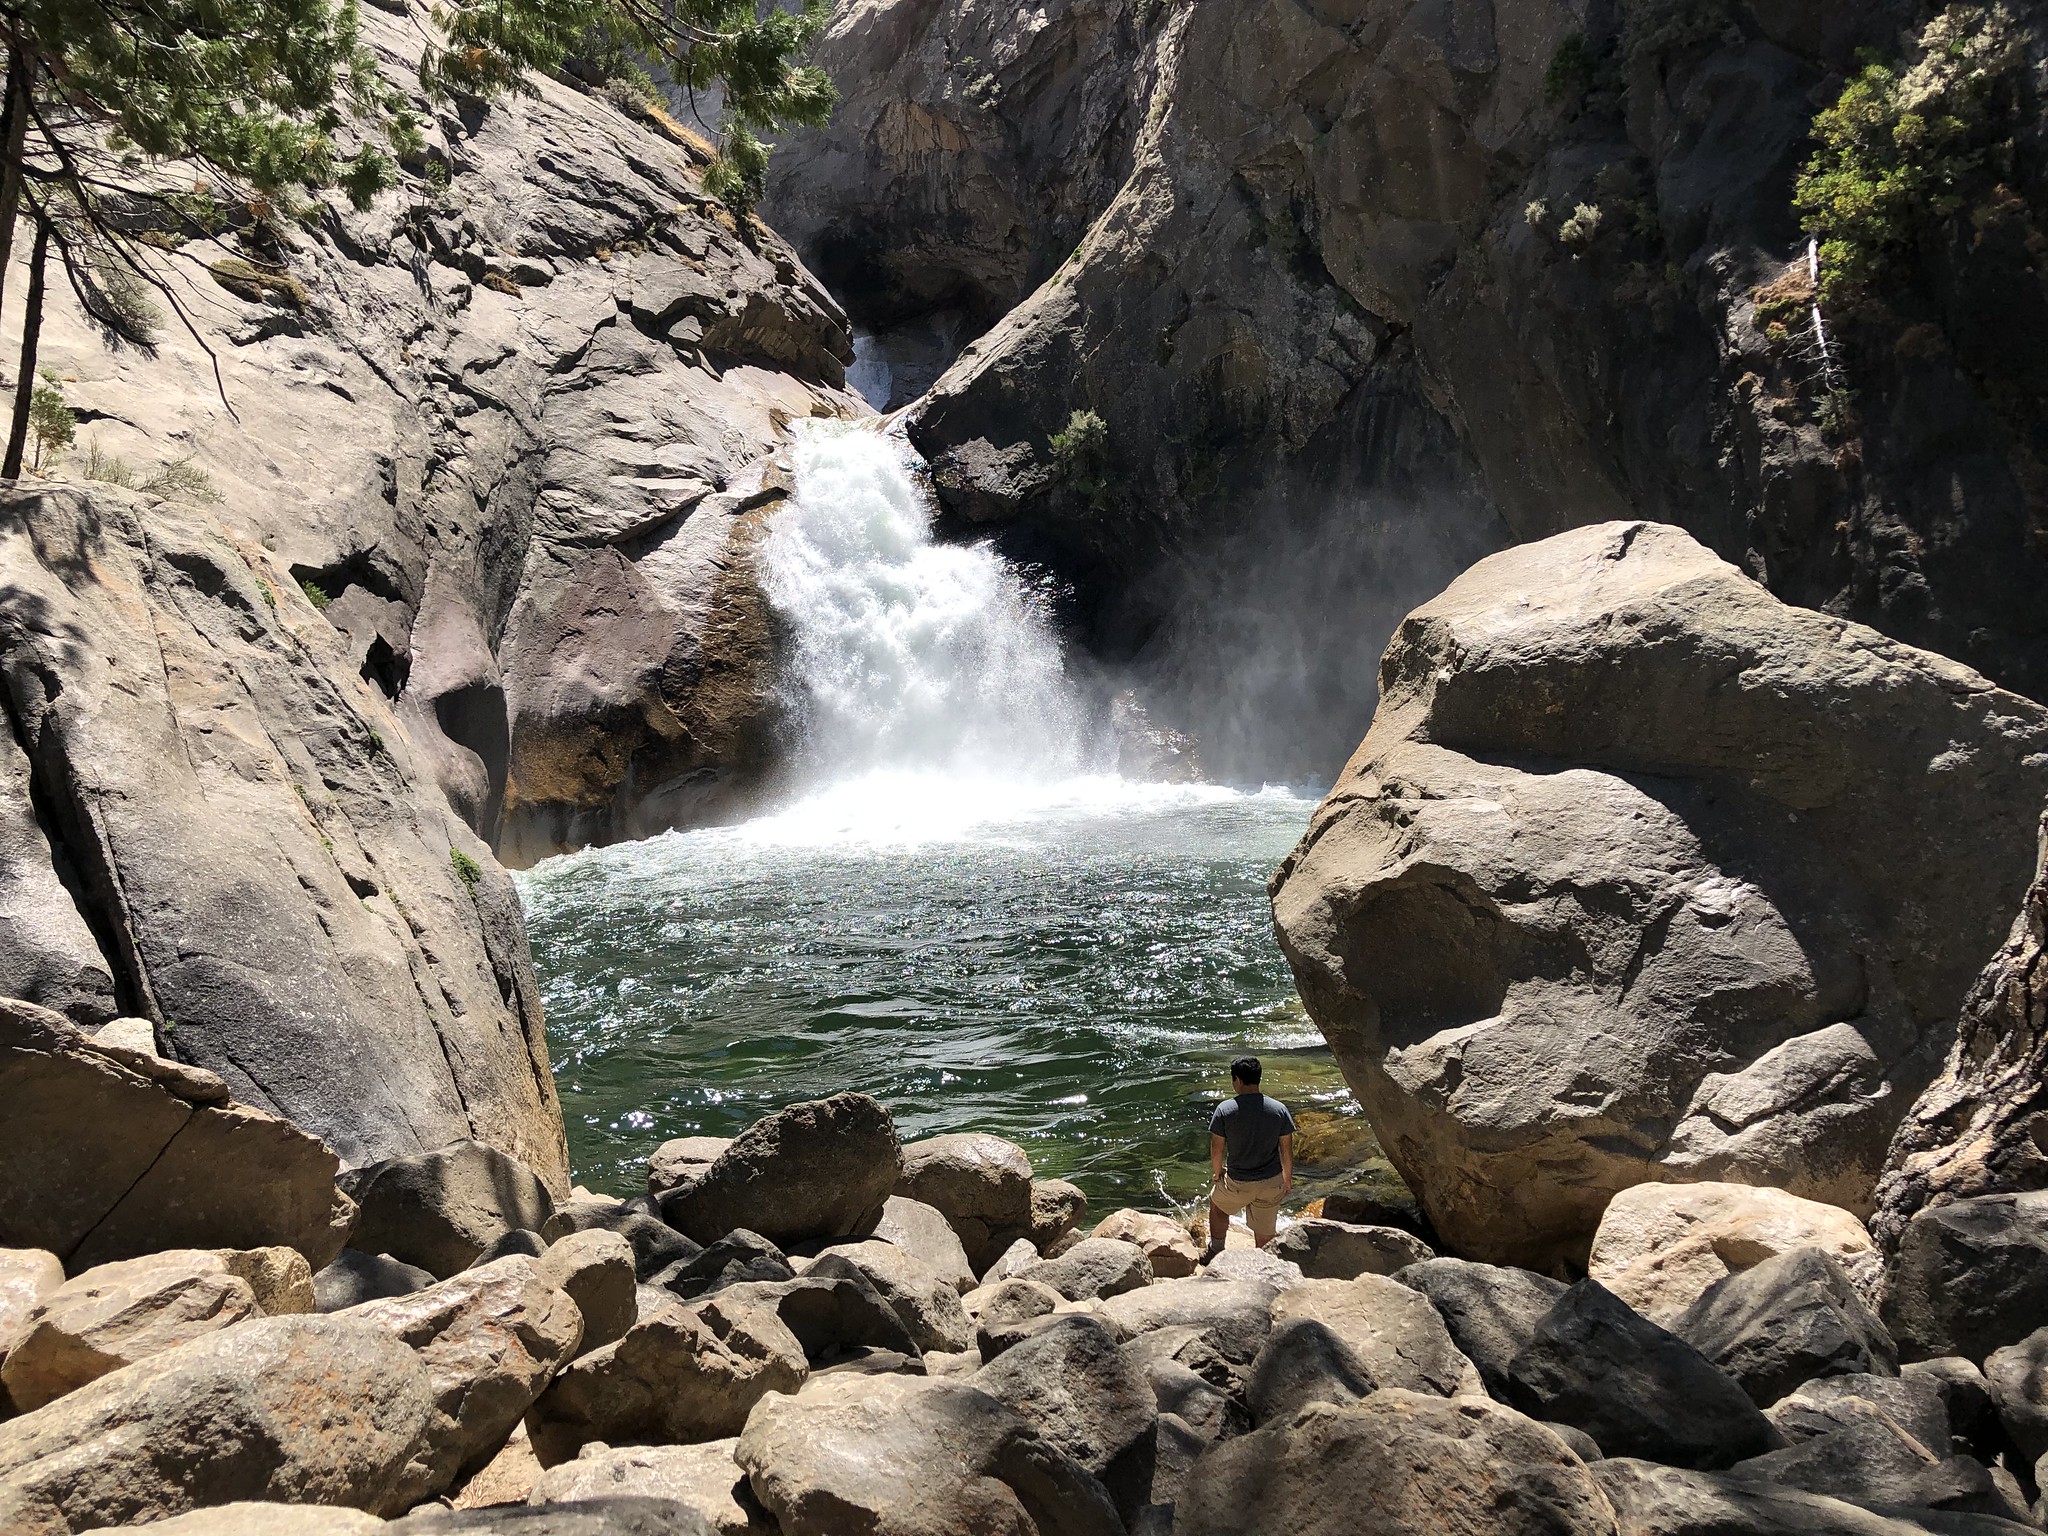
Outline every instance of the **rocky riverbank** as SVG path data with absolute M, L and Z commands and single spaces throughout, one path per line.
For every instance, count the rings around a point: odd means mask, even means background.
M 230 1102 L 217 1078 L 158 1059 L 117 1025 L 96 1039 L 27 1004 L 0 1007 L 0 1076 L 50 1113 L 0 1133 L 0 1237 L 20 1245 L 0 1252 L 0 1528 L 33 1536 L 151 1523 L 176 1536 L 445 1530 L 745 1536 L 1423 1532 L 2002 1536 L 2041 1523 L 2048 1430 L 2048 1195 L 1978 1197 L 1916 1214 L 1889 1265 L 1853 1213 L 1778 1190 L 1720 1183 L 1635 1186 L 1606 1205 L 1578 1283 L 1439 1253 L 1398 1213 L 1336 1198 L 1293 1223 L 1271 1250 L 1206 1252 L 1175 1218 L 1122 1210 L 1093 1221 L 1072 1185 L 1037 1179 L 1018 1147 L 975 1133 L 901 1144 L 886 1109 L 858 1093 L 789 1106 L 735 1138 L 668 1142 L 649 1161 L 647 1194 L 624 1202 L 573 1190 L 564 1200 L 502 1152 L 468 1141 L 347 1172 L 310 1136 Z M 134 1133 L 157 1098 L 185 1108 L 169 1154 Z M 205 1116 L 224 1126 L 178 1161 Z

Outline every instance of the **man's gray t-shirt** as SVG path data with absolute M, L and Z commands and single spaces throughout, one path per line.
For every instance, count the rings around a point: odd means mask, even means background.
M 1226 1139 L 1226 1176 L 1238 1182 L 1252 1182 L 1276 1177 L 1283 1171 L 1278 1151 L 1281 1137 L 1295 1133 L 1295 1124 L 1285 1104 L 1257 1092 L 1237 1095 L 1217 1105 L 1210 1123 L 1211 1133 Z

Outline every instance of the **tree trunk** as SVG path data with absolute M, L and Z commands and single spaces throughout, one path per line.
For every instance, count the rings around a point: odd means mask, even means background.
M 36 365 L 43 306 L 45 269 L 50 230 L 48 221 L 37 215 L 35 238 L 32 251 L 18 375 L 12 420 L 4 461 L 0 466 L 0 479 L 15 479 L 20 477 L 37 375 Z
M 13 38 L 7 38 L 8 60 L 4 101 L 0 106 L 0 298 L 4 298 L 4 289 L 20 198 L 24 145 L 29 112 L 30 71 L 23 50 Z

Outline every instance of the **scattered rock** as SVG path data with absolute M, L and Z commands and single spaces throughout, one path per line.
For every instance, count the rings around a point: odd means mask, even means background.
M 1032 1169 L 1026 1153 L 1013 1143 L 986 1133 L 962 1133 L 937 1136 L 902 1145 L 901 1171 L 894 1192 L 938 1209 L 957 1228 L 965 1221 L 979 1222 L 987 1232 L 1029 1228 L 1032 1218 Z
M 14 1536 L 45 1536 L 155 1519 L 204 1506 L 254 1499 L 341 1505 L 394 1515 L 445 1487 L 445 1462 L 433 1442 L 445 1423 L 427 1365 L 397 1338 L 356 1318 L 290 1316 L 252 1321 L 198 1339 L 99 1379 L 35 1413 L 0 1424 L 0 1527 Z
M 637 1319 L 634 1254 L 628 1240 L 615 1231 L 595 1228 L 571 1232 L 552 1244 L 535 1265 L 536 1279 L 567 1294 L 576 1306 L 584 1324 L 576 1353 L 583 1354 L 621 1338 Z
M 1277 1324 L 1253 1364 L 1245 1393 L 1253 1424 L 1261 1425 L 1289 1418 L 1310 1402 L 1346 1405 L 1369 1397 L 1380 1386 L 1359 1356 L 1322 1322 L 1308 1317 L 1296 1317 Z
M 1171 1358 L 1155 1358 L 1146 1362 L 1145 1369 L 1159 1413 L 1173 1415 L 1206 1442 L 1237 1435 L 1250 1427 L 1246 1412 L 1230 1394 L 1191 1369 Z M 1135 1363 L 1141 1355 L 1128 1344 L 1121 1348 Z
M 2010 1524 L 1985 1518 L 1893 1508 L 1880 1515 L 1836 1499 L 1770 1483 L 1658 1465 L 1646 1460 L 1611 1458 L 1590 1465 L 1590 1473 L 1618 1516 L 1621 1536 L 2020 1536 Z
M 1044 1258 L 1028 1238 L 1021 1237 L 1014 1240 L 981 1274 L 981 1284 L 988 1285 L 1019 1277 Z
M 1170 1217 L 1125 1208 L 1111 1213 L 1095 1226 L 1091 1234 L 1093 1238 L 1134 1243 L 1144 1251 L 1155 1277 L 1161 1279 L 1183 1278 L 1193 1275 L 1201 1260 L 1201 1251 L 1183 1225 Z
M 709 1295 L 735 1284 L 762 1281 L 778 1281 L 793 1278 L 795 1271 L 784 1254 L 771 1240 L 748 1229 L 736 1229 L 689 1257 L 671 1264 L 655 1275 L 652 1282 L 685 1299 Z
M 1311 1280 L 1277 1295 L 1270 1310 L 1274 1329 L 1301 1318 L 1323 1324 L 1354 1353 L 1376 1385 L 1441 1395 L 1484 1392 L 1475 1366 L 1457 1349 L 1441 1316 L 1424 1295 L 1388 1277 L 1367 1274 L 1351 1281 Z
M 229 1271 L 249 1285 L 263 1314 L 271 1316 L 317 1311 L 311 1268 L 302 1254 L 289 1247 L 280 1245 L 248 1250 L 212 1250 Z
M 1202 1278 L 1209 1281 L 1251 1281 L 1282 1290 L 1302 1283 L 1305 1277 L 1299 1267 L 1268 1250 L 1227 1247 L 1207 1262 Z
M 0 1097 L 10 1108 L 0 1120 L 0 1244 L 54 1251 L 71 1270 L 174 1248 L 259 1248 L 283 1243 L 298 1250 L 316 1270 L 332 1260 L 346 1236 L 354 1208 L 334 1187 L 338 1161 L 325 1145 L 288 1122 L 226 1099 L 224 1083 L 199 1069 L 101 1046 L 61 1016 L 30 1004 L 0 999 Z
M 732 1138 L 695 1136 L 672 1139 L 664 1143 L 648 1158 L 647 1193 L 658 1201 L 665 1194 L 695 1180 L 732 1145 Z
M 537 1258 L 547 1251 L 548 1243 L 538 1232 L 520 1229 L 504 1234 L 484 1249 L 470 1267 L 477 1267 L 505 1257 L 519 1256 Z
M 607 1230 L 623 1236 L 632 1247 L 636 1276 L 645 1281 L 672 1264 L 693 1259 L 702 1249 L 658 1218 L 627 1203 L 583 1194 L 558 1207 L 541 1232 L 553 1244 L 572 1231 Z
M 1530 1271 L 1439 1257 L 1397 1272 L 1392 1278 L 1426 1296 L 1442 1318 L 1455 1345 L 1475 1365 L 1489 1394 L 1504 1398 L 1509 1370 L 1514 1357 L 1533 1339 L 1538 1323 L 1567 1289 L 1563 1283 Z
M 382 1254 L 369 1254 L 353 1248 L 344 1248 L 337 1258 L 313 1277 L 315 1310 L 323 1314 L 340 1311 L 365 1301 L 406 1295 L 434 1284 L 434 1276 L 418 1266 L 406 1264 Z
M 1983 1374 L 1989 1386 L 2000 1421 L 2023 1458 L 2030 1463 L 2048 1455 L 2048 1326 L 2042 1327 L 2019 1342 L 1996 1351 L 1985 1360 Z
M 991 1361 L 1023 1336 L 1023 1325 L 1055 1312 L 1065 1299 L 1049 1286 L 1030 1280 L 1012 1279 L 984 1286 L 969 1295 L 970 1312 L 976 1327 L 976 1345 L 981 1362 Z
M 860 1271 L 895 1312 L 919 1349 L 958 1352 L 974 1347 L 975 1330 L 952 1283 L 931 1270 L 905 1250 L 887 1242 L 873 1240 L 827 1248 L 820 1257 L 837 1256 Z
M 1101 1484 L 1001 1402 L 969 1384 L 948 1380 L 893 1376 L 841 1378 L 818 1383 L 799 1397 L 773 1396 L 760 1403 L 740 1437 L 735 1457 L 784 1536 L 842 1536 L 851 1529 L 875 1536 L 1111 1536 L 1124 1528 Z
M 1643 1183 L 1621 1191 L 1610 1201 L 1595 1233 L 1586 1271 L 1639 1313 L 1667 1329 L 1715 1281 L 1797 1248 L 1817 1247 L 1834 1256 L 1867 1302 L 1876 1303 L 1882 1279 L 1883 1262 L 1862 1222 L 1846 1210 L 1768 1187 L 1703 1181 L 1685 1184 Z
M 939 1210 L 922 1202 L 894 1194 L 884 1204 L 883 1215 L 874 1232 L 875 1238 L 897 1245 L 964 1294 L 976 1287 L 976 1276 L 957 1233 Z
M 538 1177 L 498 1149 L 475 1141 L 457 1141 L 436 1150 L 392 1158 L 353 1170 L 342 1177 L 342 1187 L 356 1200 L 360 1211 L 350 1242 L 364 1251 L 382 1253 L 446 1279 L 468 1267 L 501 1238 L 516 1230 L 540 1231 L 553 1213 L 553 1201 Z
M 1550 1431 L 1503 1406 L 1478 1398 L 1447 1399 L 1388 1389 L 1349 1406 L 1314 1403 L 1298 1415 L 1213 1447 L 1196 1461 L 1174 1510 L 1175 1536 L 1350 1536 L 1365 1522 L 1384 1536 L 1438 1536 L 1444 1532 L 1486 1532 L 1493 1536 L 1615 1536 L 1613 1516 L 1586 1469 Z
M 750 1126 L 699 1175 L 661 1197 L 662 1219 L 696 1242 L 711 1243 L 740 1227 L 750 1229 L 781 1245 L 809 1240 L 865 1236 L 873 1232 L 889 1194 L 896 1188 L 899 1149 L 894 1124 L 886 1109 L 867 1094 L 843 1093 L 827 1099 L 794 1104 Z
M 32 1249 L 0 1249 L 0 1367 L 20 1334 L 27 1320 L 44 1298 L 64 1284 L 65 1278 L 62 1262 L 48 1250 Z
M 1025 1267 L 1016 1277 L 1045 1284 L 1070 1300 L 1108 1298 L 1152 1284 L 1154 1276 L 1144 1249 L 1132 1242 L 1090 1237 L 1055 1259 L 1043 1260 Z
M 1272 1328 L 1275 1291 L 1270 1287 L 1249 1281 L 1226 1282 L 1198 1278 L 1163 1282 L 1105 1300 L 1097 1313 L 1131 1341 L 1147 1334 L 1173 1332 L 1167 1357 L 1182 1358 L 1186 1346 L 1193 1341 L 1217 1361 L 1236 1367 L 1249 1367 Z
M 737 1437 L 691 1445 L 587 1448 L 583 1455 L 545 1471 L 534 1485 L 529 1501 L 536 1506 L 629 1496 L 673 1500 L 695 1509 L 719 1536 L 780 1536 L 770 1516 L 761 1508 L 734 1460 Z
M 447 1498 L 451 1506 L 458 1510 L 525 1503 L 542 1471 L 523 1423 L 516 1427 L 503 1446 L 478 1470 L 460 1483 Z
M 1797 1248 L 1717 1281 L 1672 1326 L 1672 1331 L 1735 1379 L 1759 1407 L 1766 1407 L 1804 1383 L 1823 1376 L 1858 1373 L 1893 1374 L 1898 1369 L 1897 1346 L 1833 1257 L 1817 1248 Z
M 1356 1225 L 1328 1219 L 1300 1219 L 1292 1223 L 1274 1242 L 1270 1250 L 1275 1257 L 1293 1263 L 1306 1278 L 1348 1280 L 1363 1274 L 1390 1275 L 1401 1269 L 1436 1257 L 1430 1247 L 1408 1232 L 1385 1226 Z
M 1824 614 L 1789 606 L 1674 526 L 1629 521 L 1591 524 L 1487 556 L 1403 621 L 1385 654 L 1373 729 L 1272 881 L 1276 927 L 1308 1011 L 1331 1041 L 1373 1127 L 1449 1247 L 1465 1256 L 1546 1270 L 1583 1264 L 1604 1209 L 1619 1190 L 1660 1179 L 1771 1184 L 1860 1213 L 1868 1211 L 1894 1128 L 1925 1080 L 1985 956 L 1998 949 L 2034 873 L 2034 835 L 2048 786 L 2048 709 L 1994 687 L 1967 667 Z
M 1730 1476 L 1744 1480 L 1768 1482 L 1865 1505 L 1922 1507 L 2010 1517 L 2015 1515 L 1983 1466 L 1968 1457 L 1939 1458 L 1874 1406 L 1838 1427 L 1799 1444 L 1742 1462 L 1730 1469 Z
M 472 1533 L 476 1536 L 717 1536 L 714 1528 L 689 1504 L 667 1499 L 623 1496 L 561 1505 L 497 1507 L 454 1511 L 431 1507 L 413 1513 L 389 1527 L 391 1536 L 441 1536 L 445 1533 Z
M 1770 1405 L 1765 1414 L 1789 1446 L 1864 1419 L 1872 1411 L 1880 1412 L 1939 1458 L 1953 1452 L 1946 1387 L 1941 1381 L 1927 1375 L 1895 1377 L 1871 1374 L 1843 1374 L 1814 1379 Z
M 1975 1456 L 1988 1464 L 1999 1456 L 2005 1439 L 1988 1382 L 1977 1366 L 1957 1355 L 1901 1365 L 1901 1380 L 1911 1384 L 1933 1382 L 1942 1392 L 1952 1449 Z
M 808 1369 L 802 1344 L 769 1305 L 730 1305 L 722 1295 L 691 1305 L 673 1305 L 638 1323 L 620 1339 L 579 1358 L 564 1369 L 535 1403 L 527 1422 L 537 1458 L 548 1468 L 569 1459 L 587 1442 L 699 1442 L 737 1435 L 756 1402 L 769 1392 L 792 1392 L 804 1382 Z
M 165 1536 L 376 1536 L 389 1528 L 384 1520 L 357 1510 L 311 1505 L 242 1501 L 190 1512 L 153 1523 L 152 1530 Z
M 1085 1193 L 1072 1183 L 1062 1180 L 1034 1180 L 1031 1193 L 1029 1231 L 1030 1240 L 1047 1256 L 1054 1256 L 1048 1251 L 1077 1228 L 1087 1212 L 1088 1202 Z
M 735 1286 L 720 1294 L 733 1305 L 764 1305 L 772 1308 L 801 1343 L 806 1355 L 815 1365 L 855 1350 L 892 1351 L 915 1359 L 921 1352 L 902 1321 L 861 1270 L 837 1256 L 820 1256 L 804 1274 L 788 1281 Z
M 0 1369 L 7 1396 L 22 1411 L 31 1411 L 126 1365 L 261 1314 L 253 1290 L 214 1253 L 197 1250 L 175 1251 L 93 1267 L 62 1285 L 32 1314 Z
M 1117 1336 L 1098 1319 L 1080 1313 L 1051 1317 L 973 1376 L 971 1385 L 1008 1405 L 1053 1445 L 1099 1479 L 1127 1523 L 1148 1503 L 1153 1477 L 1156 1400 L 1146 1372 L 1119 1352 Z
M 1672 1465 L 1706 1469 L 1720 1468 L 1776 1448 L 1776 1432 L 1739 1385 L 1682 1340 L 1635 1314 L 1596 1281 L 1586 1280 L 1570 1287 L 1538 1324 L 1534 1338 L 1509 1365 L 1508 1400 L 1532 1416 L 1574 1425 L 1591 1435 L 1610 1457 L 1642 1456 Z
M 437 1454 L 451 1459 L 442 1485 L 488 1461 L 560 1367 L 575 1355 L 584 1323 L 572 1299 L 540 1277 L 535 1259 L 517 1254 L 467 1271 L 410 1295 L 365 1303 L 346 1315 L 384 1329 L 414 1349 L 427 1368 L 445 1424 L 436 1437 Z
M 2031 1333 L 2048 1314 L 2048 1189 L 2029 1193 L 1979 1196 L 1921 1210 L 1904 1226 L 1890 1273 L 1883 1315 L 1906 1361 L 1953 1354 L 1976 1360 Z

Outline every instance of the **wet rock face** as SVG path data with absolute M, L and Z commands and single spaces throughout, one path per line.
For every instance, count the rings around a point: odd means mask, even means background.
M 2048 781 L 2048 712 L 1953 663 L 1844 622 L 1787 606 L 1674 528 L 1632 523 L 1584 529 L 1489 558 L 1409 617 L 1386 654 L 1374 727 L 1272 883 L 1276 926 L 1304 999 L 1394 1159 L 1453 1252 L 1543 1270 L 1584 1263 L 1600 1214 L 1615 1191 L 1662 1177 L 1771 1184 L 1866 1215 L 1894 1126 L 1938 1064 L 1981 959 L 1995 952 L 2032 874 L 2032 833 Z

